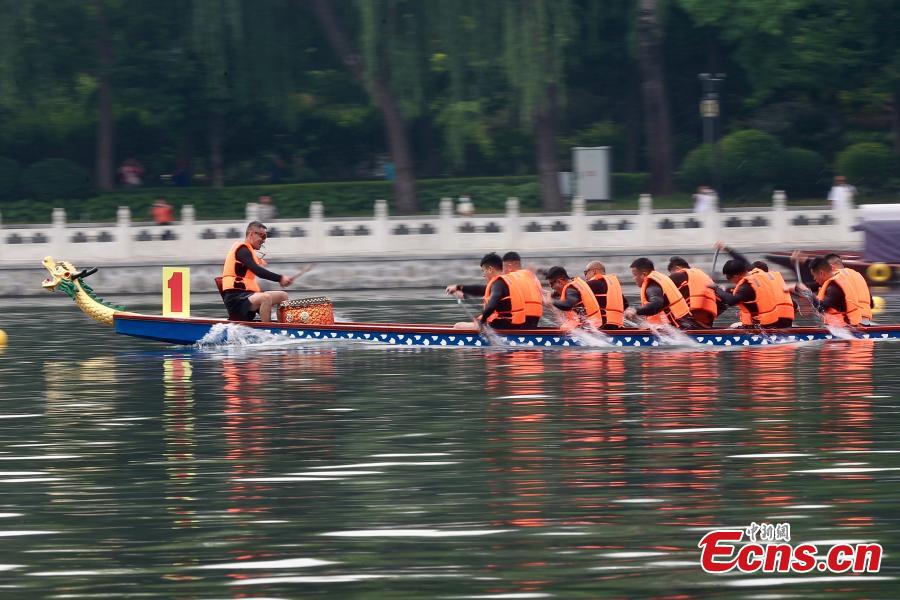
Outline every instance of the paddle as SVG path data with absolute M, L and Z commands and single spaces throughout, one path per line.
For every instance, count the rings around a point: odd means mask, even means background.
M 307 273 L 313 269 L 315 267 L 312 265 L 306 265 L 298 271 L 297 272 L 291 279 L 296 279 Z
M 711 270 L 713 277 L 715 277 L 715 270 L 718 257 L 721 249 L 717 246 L 715 252 Z

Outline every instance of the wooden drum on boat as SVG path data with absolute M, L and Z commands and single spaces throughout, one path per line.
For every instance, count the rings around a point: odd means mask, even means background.
M 334 323 L 333 304 L 326 296 L 293 300 L 282 303 L 278 309 L 278 318 L 280 322 L 319 325 L 328 325 Z

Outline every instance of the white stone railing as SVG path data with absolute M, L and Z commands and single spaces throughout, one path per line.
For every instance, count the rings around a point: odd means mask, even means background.
M 441 200 L 439 214 L 410 217 L 389 217 L 385 200 L 376 201 L 372 218 L 325 218 L 322 202 L 312 202 L 309 219 L 277 219 L 268 223 L 270 240 L 265 248 L 276 258 L 290 258 L 382 255 L 423 256 L 452 253 L 516 250 L 527 252 L 566 250 L 687 249 L 706 247 L 719 238 L 740 248 L 781 245 L 791 248 L 814 245 L 843 245 L 861 242 L 861 235 L 851 229 L 856 220 L 856 210 L 837 211 L 820 207 L 787 208 L 784 192 L 774 193 L 772 206 L 696 213 L 687 210 L 654 212 L 650 195 L 641 195 L 638 211 L 587 211 L 584 200 L 576 197 L 568 214 L 520 214 L 518 199 L 508 198 L 505 214 L 462 216 L 454 214 L 452 199 Z M 246 223 L 258 215 L 258 205 L 250 203 L 245 221 L 195 221 L 193 206 L 184 206 L 178 223 L 163 226 L 131 220 L 130 209 L 120 206 L 116 224 L 68 224 L 64 209 L 54 209 L 50 225 L 17 225 L 0 228 L 0 264 L 34 264 L 49 254 L 82 263 L 219 261 L 234 242 L 243 238 Z

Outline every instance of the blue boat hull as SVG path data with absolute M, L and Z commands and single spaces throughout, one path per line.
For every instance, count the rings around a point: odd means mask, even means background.
M 114 322 L 116 333 L 178 345 L 195 345 L 217 325 L 247 327 L 292 339 L 329 341 L 338 340 L 406 346 L 467 347 L 480 347 L 493 345 L 486 336 L 445 326 L 426 326 L 402 324 L 336 323 L 332 325 L 306 325 L 282 323 L 234 322 L 218 319 L 187 319 L 120 313 L 115 316 Z M 696 343 L 711 346 L 759 346 L 820 340 L 843 339 L 822 328 L 794 328 L 763 333 L 729 329 L 716 329 L 682 332 Z M 576 347 L 597 344 L 583 338 L 574 337 L 558 329 L 544 328 L 518 331 L 497 331 L 495 343 L 508 347 Z M 665 341 L 649 329 L 606 331 L 605 342 L 618 347 L 649 347 L 665 345 Z M 900 339 L 900 326 L 879 326 L 859 329 L 851 334 L 858 339 Z

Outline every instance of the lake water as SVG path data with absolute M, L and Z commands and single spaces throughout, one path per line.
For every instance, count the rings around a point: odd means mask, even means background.
M 888 342 L 815 343 L 757 349 L 527 350 L 407 348 L 299 343 L 183 349 L 126 338 L 85 318 L 67 297 L 58 294 L 37 300 L 4 301 L 1 325 L 11 338 L 0 360 L 0 596 L 11 598 L 295 598 L 314 594 L 345 598 L 692 598 L 897 597 L 900 548 L 900 393 L 900 344 Z M 700 569 L 697 542 L 711 528 L 789 522 L 792 542 L 879 541 L 886 551 L 880 574 L 860 576 L 707 575 Z M 334 296 L 340 317 L 358 320 L 449 322 L 466 318 L 460 307 L 433 292 Z M 159 311 L 156 298 L 122 298 L 131 310 Z M 886 295 L 889 311 L 881 320 L 900 322 L 900 295 Z M 209 296 L 196 314 L 218 314 Z

